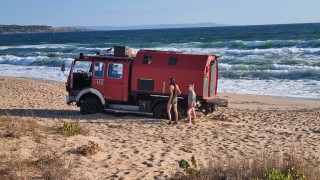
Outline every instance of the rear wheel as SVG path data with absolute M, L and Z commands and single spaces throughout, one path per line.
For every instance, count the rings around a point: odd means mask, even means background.
M 168 119 L 167 106 L 167 104 L 161 103 L 162 104 L 158 104 L 155 108 L 153 112 L 153 116 L 154 118 L 163 119 Z M 178 111 L 179 117 L 177 118 L 181 119 L 186 116 L 186 112 L 184 106 L 181 106 L 179 103 L 178 107 Z M 171 111 L 171 116 L 173 121 L 175 120 L 175 116 L 174 109 L 172 106 Z
M 162 119 L 166 119 L 168 118 L 167 109 L 167 105 L 163 103 L 159 104 L 155 107 L 155 108 L 153 112 L 154 119 L 155 118 Z
M 102 107 L 100 102 L 99 99 L 98 99 L 94 97 L 89 97 L 85 99 L 84 99 L 82 103 L 81 102 L 80 110 L 81 114 L 85 115 L 86 114 L 94 114 L 100 112 L 101 112 Z

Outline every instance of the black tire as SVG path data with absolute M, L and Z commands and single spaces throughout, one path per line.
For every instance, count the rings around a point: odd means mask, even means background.
M 167 109 L 167 105 L 163 103 L 156 105 L 156 107 L 154 109 L 153 113 L 153 117 L 159 119 L 168 119 Z
M 80 109 L 81 114 L 85 115 L 86 114 L 93 114 L 101 112 L 102 108 L 100 101 L 100 100 L 94 97 L 89 97 L 85 99 L 84 99 L 81 104 Z
M 206 107 L 205 110 L 204 114 L 207 115 L 213 113 L 215 109 L 214 107 Z
M 155 108 L 153 112 L 153 117 L 159 119 L 168 119 L 167 106 L 167 104 L 161 103 L 162 104 L 158 104 Z M 184 108 L 178 105 L 178 111 L 179 117 L 177 118 L 181 119 L 186 116 L 186 111 L 183 109 Z M 175 121 L 175 115 L 173 107 L 172 106 L 171 111 L 172 121 Z
M 183 102 L 178 104 L 178 109 L 179 119 L 183 119 L 183 118 L 187 117 L 187 112 L 188 106 L 186 106 L 187 104 L 187 102 Z

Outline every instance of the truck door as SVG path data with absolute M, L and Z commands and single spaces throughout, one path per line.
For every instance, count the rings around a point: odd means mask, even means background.
M 90 70 L 92 74 L 92 84 L 91 86 L 96 89 L 100 91 L 102 95 L 103 93 L 104 95 L 105 78 L 104 80 L 105 74 L 105 63 L 103 62 L 96 62 L 98 61 L 94 62 L 92 66 L 93 68 L 93 70 Z
M 110 101 L 126 101 L 128 100 L 128 96 L 129 68 L 129 64 L 125 62 L 109 62 L 107 68 L 107 73 L 105 89 L 105 99 Z

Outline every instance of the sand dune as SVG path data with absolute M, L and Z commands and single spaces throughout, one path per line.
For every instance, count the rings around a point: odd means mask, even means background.
M 20 120 L 35 119 L 38 124 L 49 126 L 61 125 L 61 120 L 78 122 L 88 129 L 89 134 L 68 137 L 57 134 L 49 134 L 38 140 L 29 136 L 24 136 L 19 139 L 13 139 L 0 138 L 0 146 L 3 152 L 12 151 L 17 144 L 22 157 L 28 158 L 32 154 L 32 150 L 39 147 L 39 141 L 46 145 L 43 150 L 50 149 L 58 153 L 65 154 L 73 160 L 74 167 L 71 172 L 79 178 L 100 179 L 167 179 L 178 169 L 178 161 L 182 159 L 189 159 L 193 154 L 200 163 L 206 164 L 210 157 L 215 161 L 224 161 L 228 158 L 251 158 L 258 152 L 267 151 L 277 153 L 285 152 L 294 147 L 297 153 L 305 157 L 306 161 L 316 160 L 320 163 L 320 132 L 320 102 L 284 99 L 262 96 L 227 94 L 221 94 L 220 97 L 227 98 L 230 104 L 229 108 L 219 108 L 214 113 L 207 116 L 199 114 L 197 125 L 188 125 L 183 122 L 175 126 L 166 126 L 166 120 L 153 119 L 148 117 L 127 116 L 117 117 L 111 114 L 102 113 L 84 116 L 80 115 L 78 108 L 66 105 L 65 100 L 66 91 L 63 83 L 48 82 L 24 79 L 0 77 L 0 115 L 10 114 L 22 118 Z M 92 156 L 82 156 L 71 151 L 82 145 L 88 144 L 90 140 L 99 145 L 100 151 Z

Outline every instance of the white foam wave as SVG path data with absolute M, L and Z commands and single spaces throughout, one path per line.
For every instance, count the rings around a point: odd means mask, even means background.
M 237 69 L 246 70 L 244 69 L 253 70 L 259 69 L 262 70 L 279 70 L 300 71 L 306 71 L 311 70 L 316 71 L 320 71 L 320 67 L 316 66 L 297 65 L 287 65 L 277 64 L 275 63 L 271 65 L 267 66 L 255 65 L 233 64 L 223 63 L 219 63 L 219 69 L 222 70 L 228 70 Z
M 70 44 L 42 44 L 40 45 L 24 45 L 8 46 L 0 46 L 0 50 L 11 49 L 58 49 L 62 48 L 61 49 L 70 47 L 74 47 L 76 45 Z
M 86 50 L 90 51 L 95 50 L 99 50 L 103 51 L 104 50 L 110 48 L 110 46 L 106 45 L 107 46 L 103 48 L 99 47 L 87 47 L 89 46 L 93 46 L 89 44 L 81 44 L 69 43 L 67 44 L 49 44 L 31 45 L 23 45 L 5 46 L 0 46 L 0 50 L 15 49 L 60 49 L 75 48 L 79 50 Z
M 273 67 L 278 70 L 296 70 L 294 71 L 299 70 L 313 70 L 317 71 L 320 70 L 320 67 L 314 66 L 316 67 L 311 66 L 307 66 L 303 65 L 302 66 L 294 65 L 287 65 L 273 64 Z
M 310 54 L 320 54 L 320 48 L 302 48 L 293 47 L 289 48 L 279 48 L 259 49 L 244 50 L 234 49 L 228 49 L 224 48 L 220 49 L 215 49 L 216 52 L 222 55 L 235 56 L 240 56 L 257 55 L 261 55 L 265 56 L 270 55 L 294 55 L 301 54 L 299 55 Z
M 0 76 L 20 77 L 27 78 L 38 79 L 42 80 L 55 81 L 62 82 L 66 82 L 67 78 L 68 77 L 61 72 L 59 67 L 55 67 L 37 66 L 20 66 L 14 65 L 2 64 L 0 67 Z M 66 68 L 66 72 L 67 72 L 71 69 Z
M 220 92 L 229 93 L 244 94 L 265 95 L 272 96 L 285 97 L 300 98 L 315 99 L 320 100 L 320 81 L 310 80 L 305 81 L 285 80 L 252 80 L 234 79 L 230 79 L 221 78 L 219 81 L 218 91 Z
M 2 55 L 4 56 L 0 56 L 0 63 L 10 64 L 15 65 L 22 65 L 26 66 L 31 64 L 35 62 L 38 62 L 47 58 L 46 56 L 42 56 L 28 57 L 20 57 L 12 55 Z
M 22 57 L 11 55 L 2 55 L 4 56 L 0 56 L 0 64 L 6 64 L 17 65 L 28 66 L 33 64 L 37 62 L 41 62 L 45 65 L 46 62 L 42 62 L 44 61 L 48 60 L 52 60 L 46 63 L 50 63 L 48 64 L 52 63 L 54 61 L 58 62 L 62 62 L 65 61 L 67 67 L 71 65 L 71 61 L 73 61 L 73 58 L 71 58 L 65 57 L 67 58 L 59 57 L 52 58 L 45 56 L 34 56 Z
M 224 56 L 235 56 L 237 57 L 255 55 L 263 56 L 278 55 L 285 55 L 283 56 L 292 55 L 299 55 L 312 54 L 316 54 L 314 55 L 320 54 L 320 48 L 299 48 L 295 47 L 285 48 L 280 48 L 258 49 L 230 49 L 225 47 L 223 48 L 200 48 L 178 47 L 156 47 L 154 48 L 147 48 L 149 49 L 167 51 L 174 51 L 191 53 L 202 54 L 216 54 Z
M 9 48 L 8 46 L 0 46 L 0 50 L 5 50 Z

